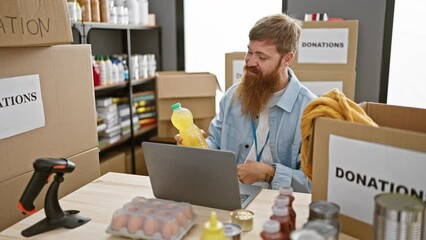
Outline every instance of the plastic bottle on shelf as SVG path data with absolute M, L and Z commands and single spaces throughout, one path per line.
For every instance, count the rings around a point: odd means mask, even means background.
M 146 55 L 140 55 L 140 64 L 139 62 L 140 66 L 140 73 L 141 77 L 146 78 L 148 78 L 148 55 L 144 54 Z
M 80 5 L 77 1 L 76 6 L 76 14 L 77 20 L 75 21 L 79 22 L 82 22 L 82 10 Z
M 78 0 L 78 2 L 80 5 L 82 12 L 82 22 L 91 22 L 92 20 L 91 5 L 90 0 Z
M 119 74 L 119 82 L 124 82 L 125 80 L 125 75 L 123 63 L 122 58 L 123 57 L 119 56 L 117 58 L 117 66 Z
M 109 57 L 110 56 L 106 56 L 105 61 L 106 77 L 107 83 L 108 85 L 112 84 L 113 80 L 112 79 L 113 71 L 112 67 L 112 63 Z
M 149 15 L 149 5 L 148 0 L 139 0 L 139 24 L 144 25 L 144 26 L 148 25 Z
M 107 23 L 111 20 L 109 19 L 110 13 L 108 0 L 99 0 L 100 10 L 100 12 L 101 22 L 103 22 Z
M 156 72 L 156 64 L 155 55 L 153 54 L 149 54 L 148 57 L 148 77 L 154 77 Z
M 296 225 L 296 213 L 292 206 L 293 206 L 294 199 L 295 199 L 293 195 L 293 188 L 290 186 L 282 186 L 279 188 L 279 192 L 280 194 L 276 197 L 279 198 L 283 198 L 288 197 L 289 199 L 289 212 L 290 218 L 295 227 Z
M 201 240 L 226 240 L 226 238 L 223 231 L 223 224 L 219 221 L 217 219 L 216 212 L 212 211 L 211 213 L 210 220 L 204 224 L 204 231 L 201 237 Z
M 92 22 L 100 22 L 100 11 L 99 0 L 90 0 L 91 8 L 91 12 Z
M 100 71 L 100 75 L 101 85 L 107 85 L 108 81 L 107 83 L 106 68 L 105 61 L 104 61 L 102 56 L 99 56 L 98 64 L 99 64 Z
M 263 225 L 263 230 L 260 234 L 262 240 L 284 240 L 284 236 L 283 234 L 280 230 L 280 224 L 278 221 L 274 220 L 267 220 Z
M 68 12 L 69 18 L 71 23 L 77 22 L 77 4 L 76 0 L 68 0 L 67 2 Z
M 122 59 L 123 66 L 124 72 L 124 79 L 125 81 L 129 80 L 129 72 L 127 62 L 127 56 L 124 56 Z
M 117 9 L 116 7 L 112 7 L 111 9 L 110 7 L 110 23 L 113 24 L 117 24 L 118 22 L 118 16 Z
M 94 56 L 92 56 L 92 66 L 93 76 L 94 86 L 97 87 L 95 86 L 100 86 L 101 84 L 100 73 L 100 69 L 99 65 L 96 61 Z
M 112 83 L 118 83 L 119 81 L 119 71 L 117 63 L 117 61 L 115 60 L 110 61 L 112 62 Z
M 183 140 L 181 145 L 187 146 L 203 148 L 208 148 L 208 145 L 202 133 L 198 127 L 193 123 L 193 116 L 191 112 L 187 109 L 182 107 L 180 103 L 176 103 L 171 106 L 173 112 L 171 118 L 172 123 L 174 127 L 178 129 L 181 136 Z
M 284 240 L 289 240 L 290 238 L 290 234 L 292 230 L 292 225 L 287 208 L 273 207 L 272 208 L 273 215 L 269 218 L 272 220 L 277 220 L 280 224 L 280 228 L 281 234 L 282 232 L 284 236 Z
M 127 7 L 124 7 L 123 14 L 123 24 L 129 24 L 129 12 Z
M 139 2 L 136 0 L 128 0 L 126 1 L 129 14 L 129 24 L 139 24 Z

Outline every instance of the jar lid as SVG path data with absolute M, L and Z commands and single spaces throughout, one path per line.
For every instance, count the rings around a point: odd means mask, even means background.
M 310 206 L 309 216 L 309 220 L 319 219 L 328 220 L 334 219 L 338 219 L 340 210 L 340 207 L 336 204 L 331 202 L 325 201 L 317 201 L 311 203 Z
M 334 239 L 333 237 L 338 235 L 338 229 L 337 229 L 332 225 L 322 220 L 317 219 L 317 220 L 308 221 L 303 227 L 305 229 L 309 229 L 314 230 L 317 232 L 326 239 Z

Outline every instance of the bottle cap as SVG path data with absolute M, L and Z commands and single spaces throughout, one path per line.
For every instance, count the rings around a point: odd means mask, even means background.
M 263 225 L 263 230 L 267 233 L 275 233 L 279 231 L 280 231 L 280 223 L 278 221 L 274 220 L 267 220 Z
M 289 201 L 290 201 L 289 197 L 280 197 L 276 196 L 274 201 L 276 206 L 283 206 L 285 207 L 289 205 Z
M 282 207 L 283 206 L 277 207 L 279 206 L 276 206 L 272 207 L 273 214 L 279 216 L 288 216 L 288 208 Z
M 279 189 L 279 193 L 283 195 L 292 195 L 293 191 L 293 188 L 290 186 L 281 186 Z
M 340 211 L 340 207 L 337 204 L 322 200 L 320 201 L 312 202 L 309 207 L 309 216 L 308 220 L 321 219 L 325 220 L 338 219 Z
M 212 233 L 213 232 L 222 231 L 223 225 L 220 221 L 217 220 L 217 216 L 215 211 L 212 211 L 211 213 L 210 220 L 204 224 L 204 227 L 205 231 Z
M 181 107 L 181 105 L 178 101 L 178 103 L 176 103 L 171 106 L 172 110 L 175 110 Z
M 293 231 L 290 236 L 291 240 L 308 240 L 306 239 L 313 240 L 325 240 L 325 239 L 321 234 L 314 230 L 310 229 L 302 229 L 294 231 Z

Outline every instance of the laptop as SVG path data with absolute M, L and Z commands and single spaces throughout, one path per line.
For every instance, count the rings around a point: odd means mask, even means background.
M 237 176 L 236 157 L 234 153 L 229 151 L 187 147 L 174 145 L 149 142 L 143 142 L 142 146 L 152 188 L 155 197 L 158 198 L 190 203 L 196 205 L 228 210 L 232 210 L 244 208 L 251 202 L 262 189 L 260 186 L 241 184 Z

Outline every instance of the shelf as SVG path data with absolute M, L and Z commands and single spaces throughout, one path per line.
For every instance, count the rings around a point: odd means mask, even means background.
M 133 87 L 134 86 L 141 85 L 152 81 L 156 78 L 154 77 L 147 77 L 149 78 L 144 78 L 136 80 L 132 80 L 131 82 Z
M 100 151 L 101 152 L 113 147 L 120 145 L 126 142 L 130 139 L 130 134 L 126 134 L 125 136 L 122 136 L 122 138 L 116 142 L 112 143 L 113 144 L 108 144 L 101 147 L 99 147 Z
M 147 29 L 145 30 L 156 29 L 160 27 L 158 26 L 148 26 L 132 24 L 116 24 L 104 23 L 90 22 L 86 22 L 81 24 L 88 27 L 88 28 L 103 29 L 119 29 L 123 30 L 127 29 L 134 30 L 142 30 Z
M 157 128 L 157 124 L 149 124 L 151 125 L 144 126 L 137 130 L 137 132 L 135 132 L 135 137 L 142 135 L 152 130 Z
M 127 83 L 127 81 L 125 82 L 116 83 L 108 85 L 97 86 L 94 88 L 96 93 L 97 90 L 98 91 L 117 89 L 123 88 L 126 87 Z

